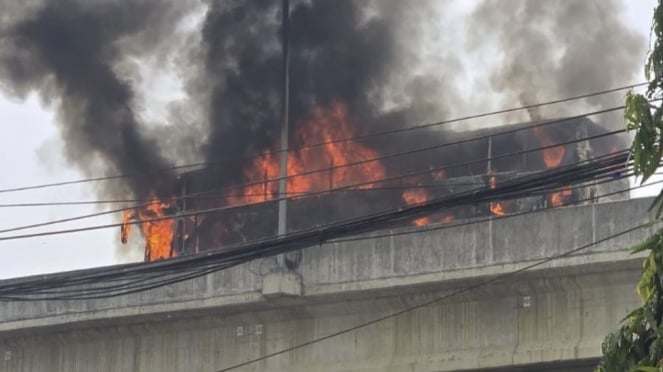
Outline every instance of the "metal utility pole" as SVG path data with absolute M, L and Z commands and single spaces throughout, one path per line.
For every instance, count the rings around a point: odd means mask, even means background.
M 283 113 L 281 131 L 280 165 L 279 168 L 279 193 L 278 216 L 278 236 L 283 236 L 286 234 L 287 222 L 287 171 L 289 120 L 289 0 L 282 0 L 282 41 L 283 61 L 282 65 L 283 87 L 283 94 L 282 98 L 283 102 Z M 285 255 L 281 254 L 277 256 L 277 263 L 280 268 L 285 268 Z

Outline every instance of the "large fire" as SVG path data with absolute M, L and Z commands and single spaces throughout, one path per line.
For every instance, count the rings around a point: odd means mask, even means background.
M 375 184 L 371 182 L 385 178 L 386 172 L 384 165 L 378 160 L 370 160 L 380 157 L 377 152 L 355 141 L 345 141 L 357 135 L 353 129 L 357 127 L 350 116 L 346 105 L 338 103 L 325 107 L 317 106 L 308 118 L 298 126 L 298 130 L 295 134 L 297 148 L 288 153 L 287 166 L 287 197 L 301 196 L 313 192 L 318 192 L 361 183 L 357 188 L 366 189 L 374 188 Z M 271 152 L 256 157 L 251 166 L 244 171 L 246 187 L 236 189 L 227 199 L 228 205 L 262 202 L 277 198 L 279 191 L 278 179 L 279 175 L 279 155 Z
M 338 188 L 346 190 L 359 189 L 374 189 L 394 187 L 394 183 L 379 182 L 388 177 L 402 175 L 379 160 L 381 153 L 356 140 L 347 140 L 357 136 L 356 127 L 360 129 L 346 104 L 335 103 L 327 106 L 317 106 L 303 119 L 296 123 L 296 130 L 292 137 L 293 149 L 287 153 L 287 198 L 305 198 L 307 194 L 326 194 Z M 160 200 L 154 193 L 146 206 L 125 213 L 122 220 L 121 239 L 124 244 L 129 238 L 131 221 L 137 221 L 145 238 L 145 259 L 151 261 L 166 259 L 177 255 L 178 251 L 173 244 L 175 222 L 172 210 L 175 198 Z M 226 207 L 265 202 L 279 198 L 280 153 L 272 151 L 256 155 L 243 171 L 242 186 L 229 188 L 219 200 L 209 202 L 210 206 Z M 442 184 L 448 178 L 444 171 L 431 169 L 426 175 L 404 177 L 399 184 L 402 190 L 395 193 L 407 205 L 417 205 L 431 200 L 438 193 L 426 187 L 453 187 Z M 208 236 L 205 246 L 221 247 L 229 241 L 247 241 L 251 236 L 245 237 L 240 227 L 225 219 L 212 219 L 205 231 Z M 567 147 L 558 144 L 542 127 L 534 127 L 533 131 L 541 147 L 550 147 L 541 151 L 542 161 L 546 168 L 555 168 L 562 164 Z M 502 216 L 515 212 L 517 205 L 514 200 L 499 200 L 488 203 L 491 215 Z M 435 214 L 414 219 L 411 223 L 416 226 L 424 226 L 434 223 L 448 223 L 454 221 L 456 212 L 450 212 L 443 215 Z M 569 188 L 547 196 L 550 205 L 561 206 L 569 202 L 573 193 Z M 497 186 L 499 173 L 491 169 L 489 173 L 489 187 L 494 190 Z M 193 226 L 200 227 L 206 216 L 201 216 L 185 223 L 193 222 Z M 186 240 L 189 235 L 185 232 L 182 239 Z M 197 240 L 194 252 L 198 252 Z M 176 243 L 177 247 L 184 243 Z
M 402 197 L 406 204 L 411 205 L 423 203 L 429 200 L 428 193 L 423 189 L 419 187 L 415 187 L 403 190 Z M 430 224 L 430 218 L 426 217 L 422 217 L 414 220 L 413 223 L 416 226 L 424 226 Z
M 421 177 L 408 177 L 403 180 L 409 187 L 405 188 L 401 194 L 402 200 L 408 205 L 414 205 L 424 203 L 431 199 L 429 192 L 424 187 L 421 181 Z M 449 223 L 455 220 L 454 216 L 450 214 L 445 214 L 443 215 L 436 215 L 418 218 L 412 221 L 413 226 L 425 226 L 436 222 Z M 442 181 L 446 179 L 446 174 L 442 168 L 437 170 L 431 170 L 430 176 L 436 181 Z
M 296 197 L 311 193 L 322 192 L 336 188 L 361 184 L 353 188 L 368 189 L 376 187 L 373 182 L 386 178 L 385 166 L 378 160 L 373 160 L 380 156 L 377 152 L 358 142 L 345 140 L 357 135 L 354 130 L 357 126 L 349 115 L 348 106 L 337 103 L 327 107 L 317 106 L 303 122 L 299 123 L 295 138 L 296 148 L 288 153 L 287 166 L 287 197 Z M 173 234 L 174 219 L 167 219 L 150 222 L 145 221 L 166 215 L 165 209 L 169 208 L 171 203 L 162 201 L 152 196 L 149 206 L 124 213 L 121 234 L 121 239 L 124 244 L 128 239 L 130 231 L 129 221 L 133 219 L 141 221 L 140 226 L 146 241 L 145 256 L 150 261 L 168 258 L 174 256 L 171 248 Z M 227 193 L 224 205 L 229 206 L 262 202 L 279 198 L 279 153 L 268 152 L 256 157 L 244 172 L 244 187 L 236 188 Z M 214 244 L 222 245 L 218 238 L 227 232 L 227 226 L 217 222 L 214 227 Z
M 502 202 L 490 202 L 490 207 L 489 207 L 492 214 L 499 216 L 505 215 L 505 209 L 502 204 Z M 490 176 L 489 186 L 492 190 L 496 188 L 496 180 L 495 176 Z
M 550 196 L 550 201 L 553 206 L 556 207 L 562 206 L 567 203 L 569 199 L 572 195 L 573 194 L 571 189 L 567 188 L 558 192 L 552 193 Z
M 542 151 L 542 158 L 545 165 L 548 169 L 559 167 L 563 160 L 566 150 L 565 145 L 553 146 L 557 143 L 550 136 L 543 127 L 537 126 L 534 129 L 534 133 L 543 147 L 549 147 Z M 550 203 L 554 206 L 557 207 L 561 206 L 568 202 L 572 194 L 571 189 L 565 189 L 558 192 L 552 193 L 549 198 Z
M 489 206 L 490 212 L 494 215 L 499 216 L 503 216 L 512 213 L 516 210 L 516 205 L 514 200 L 502 200 L 500 201 L 489 202 Z M 489 179 L 489 185 L 490 189 L 495 189 L 497 185 L 497 180 L 495 176 L 491 175 Z
M 138 220 L 145 239 L 145 258 L 150 261 L 162 260 L 175 256 L 175 252 L 172 251 L 171 244 L 174 232 L 174 219 L 160 219 L 166 216 L 165 209 L 169 208 L 171 203 L 159 200 L 155 195 L 152 195 L 148 203 L 143 207 L 132 210 L 125 211 L 123 215 L 123 221 L 121 229 L 121 239 L 123 243 L 127 243 L 130 233 L 130 221 L 134 219 Z
M 548 147 L 542 151 L 542 155 L 544 163 L 547 168 L 553 168 L 558 167 L 561 163 L 564 157 L 566 150 L 564 145 L 554 146 L 555 142 L 546 131 L 543 127 L 539 126 L 534 127 L 534 132 L 536 136 L 539 140 L 542 147 Z

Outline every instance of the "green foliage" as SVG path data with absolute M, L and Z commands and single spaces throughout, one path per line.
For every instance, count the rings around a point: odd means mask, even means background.
M 660 135 L 663 128 L 663 123 L 661 120 L 661 115 L 662 111 L 655 108 L 644 95 L 636 94 L 629 92 L 626 101 L 625 116 L 628 131 L 635 131 L 635 138 L 632 145 L 632 155 L 636 173 L 642 176 L 643 183 L 657 170 L 663 151 L 663 136 Z
M 663 7 L 661 7 L 661 0 L 655 9 L 651 29 L 653 41 L 653 44 L 645 65 L 645 76 L 649 83 L 647 93 L 648 98 L 653 98 L 654 94 L 663 87 L 662 84 L 663 80 L 663 49 L 660 47 L 663 42 Z
M 653 43 L 644 67 L 645 76 L 648 82 L 648 87 L 645 95 L 629 92 L 626 99 L 625 118 L 628 131 L 635 131 L 635 136 L 632 146 L 632 154 L 636 173 L 642 176 L 642 182 L 646 181 L 657 169 L 663 154 L 663 111 L 660 106 L 651 103 L 657 101 L 663 88 L 663 8 L 660 1 L 654 12 L 651 33 Z
M 621 323 L 621 327 L 605 339 L 602 345 L 603 358 L 595 372 L 655 371 L 663 372 L 663 305 L 662 301 L 663 287 L 662 277 L 663 259 L 663 229 L 659 231 L 634 248 L 633 252 L 651 251 L 643 263 L 643 274 L 637 286 L 637 292 L 644 305 L 630 313 Z
M 622 321 L 619 329 L 606 337 L 602 345 L 603 357 L 595 372 L 663 372 L 663 228 L 632 249 L 634 253 L 650 252 L 643 263 L 643 273 L 636 289 L 643 305 L 631 313 Z M 643 183 L 654 174 L 659 166 L 663 153 L 663 111 L 660 105 L 652 104 L 659 96 L 663 88 L 663 0 L 660 0 L 654 12 L 652 27 L 653 44 L 645 65 L 645 75 L 649 83 L 645 95 L 629 93 L 626 99 L 625 116 L 628 131 L 636 131 L 631 151 L 636 174 L 642 177 Z M 660 221 L 663 210 L 663 190 L 655 199 L 650 210 L 656 210 L 655 219 Z

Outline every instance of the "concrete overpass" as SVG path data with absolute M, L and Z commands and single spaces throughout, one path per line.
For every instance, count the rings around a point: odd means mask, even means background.
M 302 286 L 281 287 L 276 276 L 260 274 L 260 261 L 163 288 L 104 300 L 13 302 L 0 303 L 0 372 L 55 371 L 206 371 L 212 372 L 327 335 L 409 307 L 600 239 L 644 222 L 650 198 L 557 209 L 442 230 L 405 234 L 400 230 L 375 239 L 327 244 L 306 250 L 298 271 Z M 591 371 L 600 355 L 600 342 L 638 302 L 633 289 L 640 273 L 641 259 L 629 255 L 627 249 L 650 232 L 641 230 L 597 245 L 576 254 L 402 315 L 237 369 L 243 371 Z M 290 296 L 275 296 L 280 291 L 301 292 Z

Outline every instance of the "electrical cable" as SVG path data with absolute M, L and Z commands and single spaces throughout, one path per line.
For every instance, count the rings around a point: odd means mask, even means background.
M 129 293 L 133 293 L 144 290 L 155 288 L 163 285 L 172 284 L 172 283 L 190 279 L 196 277 L 202 276 L 214 271 L 225 268 L 222 265 L 218 266 L 204 268 L 196 272 L 189 274 L 184 274 L 178 277 L 172 278 L 165 282 L 159 283 L 154 284 L 149 287 L 143 287 L 139 289 L 134 291 L 130 291 Z M 110 296 L 93 296 L 75 297 L 77 296 L 62 298 L 63 299 L 79 299 L 102 298 L 112 297 L 116 295 Z M 529 211 L 526 213 L 536 213 L 544 210 L 543 208 L 538 210 Z M 644 186 L 640 185 L 630 189 L 635 189 Z M 545 209 L 554 209 L 562 206 L 556 207 L 550 207 Z M 619 193 L 627 191 L 628 189 L 618 191 Z M 90 292 L 89 290 L 85 290 L 86 294 Z M 13 300 L 22 300 L 24 299 L 19 299 L 13 298 Z M 416 231 L 412 233 L 421 232 L 420 230 Z M 9 300 L 5 296 L 4 300 Z M 44 300 L 42 299 L 33 299 L 36 300 Z M 609 194 L 604 194 L 605 197 Z M 492 217 L 487 220 L 493 219 Z M 471 223 L 475 223 L 473 220 Z M 507 218 L 508 216 L 503 217 Z M 618 192 L 614 192 L 613 194 Z
M 125 277 L 129 270 L 141 270 L 151 272 L 156 272 L 165 267 L 174 271 L 189 267 L 199 268 L 203 264 L 216 264 L 213 262 L 205 262 L 220 258 L 218 267 L 230 267 L 253 259 L 296 249 L 300 246 L 318 245 L 327 240 L 333 239 L 335 235 L 361 232 L 362 228 L 367 232 L 376 228 L 370 225 L 371 219 L 380 222 L 384 225 L 390 220 L 380 218 L 384 216 L 393 218 L 395 214 L 407 215 L 411 218 L 415 216 L 417 208 L 421 209 L 433 207 L 438 208 L 437 204 L 445 202 L 445 198 L 440 198 L 425 205 L 403 208 L 395 211 L 354 219 L 320 229 L 314 229 L 271 241 L 271 246 L 263 242 L 224 251 L 201 254 L 196 257 L 190 257 L 146 264 L 141 269 L 138 264 L 133 264 L 108 271 L 108 273 L 94 273 L 97 279 L 107 279 L 111 276 L 120 277 Z M 590 164 L 581 168 L 588 170 L 595 168 L 597 173 L 603 167 L 605 172 L 614 172 L 615 165 L 623 166 L 626 155 L 621 155 L 609 161 L 605 161 L 601 164 Z M 483 202 L 503 197 L 503 195 L 490 196 L 489 193 L 498 193 L 502 187 L 498 186 L 494 189 L 482 190 L 488 197 L 478 198 L 482 193 L 476 190 L 470 193 L 465 193 L 465 202 Z M 562 171 L 543 171 L 536 177 L 522 177 L 524 181 L 529 180 L 529 184 L 535 185 L 542 182 L 548 182 L 563 175 Z M 38 281 L 31 283 L 21 283 L 17 285 L 0 286 L 0 293 L 16 295 L 16 290 L 35 289 L 34 285 L 39 285 Z M 56 275 L 48 278 L 48 286 L 58 286 L 63 284 L 62 280 L 67 280 L 66 275 Z M 566 181 L 571 182 L 578 179 L 580 169 L 574 169 L 577 171 L 569 173 L 572 177 Z M 81 275 L 76 274 L 77 279 L 73 282 L 81 283 Z M 355 231 L 345 231 L 343 230 L 353 226 Z M 356 225 L 360 222 L 365 224 L 358 229 Z M 456 205 L 460 205 L 464 202 L 456 200 Z M 312 235 L 313 241 L 310 241 L 307 235 Z M 339 227 L 340 231 L 329 231 Z M 528 183 L 519 181 L 523 186 Z M 513 181 L 511 186 L 518 185 Z M 137 291 L 146 289 L 141 287 Z M 561 182 L 561 178 L 555 182 Z M 262 244 L 262 249 L 258 250 Z M 112 295 L 120 295 L 116 293 Z
M 368 138 L 400 133 L 474 119 L 503 114 L 517 111 L 528 110 L 545 106 L 598 96 L 647 85 L 646 81 L 635 84 L 627 85 L 623 86 L 555 100 L 529 105 L 477 114 L 435 122 L 417 125 L 391 130 L 373 133 L 341 139 L 300 146 L 286 151 L 298 151 L 302 149 L 322 146 L 332 144 L 362 140 Z M 89 178 L 83 179 L 17 187 L 4 189 L 0 189 L 0 193 L 5 193 L 38 189 L 61 186 L 126 178 L 137 176 L 138 174 L 120 174 L 118 175 Z M 182 169 L 199 167 L 218 164 L 224 164 L 230 162 L 235 162 L 239 159 L 221 160 L 209 162 L 201 162 L 181 165 L 155 170 L 152 174 L 174 171 Z M 262 153 L 274 155 L 280 154 L 283 150 Z
M 389 181 L 400 180 L 433 172 L 457 168 L 489 161 L 497 160 L 558 147 L 580 142 L 601 138 L 622 133 L 627 130 L 623 129 L 591 136 L 585 137 L 541 147 L 504 154 L 497 156 L 462 162 L 416 172 L 374 180 L 367 181 L 336 187 L 334 191 L 347 190 L 364 186 L 383 183 Z M 131 210 L 152 204 L 152 203 L 135 207 L 123 208 L 50 221 L 2 229 L 0 229 L 0 233 L 4 233 L 23 230 L 86 219 Z M 127 225 L 135 225 L 147 222 L 153 222 L 171 219 L 175 217 L 184 217 L 207 214 L 227 210 L 241 208 L 257 203 L 242 203 L 233 205 L 190 212 L 181 213 L 177 216 L 166 216 L 127 222 Z M 89 230 L 122 227 L 123 223 L 116 223 L 87 228 L 78 228 L 66 230 L 59 232 L 47 232 L 21 235 L 16 237 L 22 238 L 87 231 Z M 331 190 L 320 190 L 297 196 L 301 198 L 327 194 Z M 267 200 L 273 202 L 290 198 L 289 196 Z M 13 237 L 0 237 L 0 241 L 14 239 Z M 209 194 L 209 191 L 192 194 L 195 195 Z M 182 199 L 187 197 L 178 197 Z
M 345 334 L 379 323 L 422 308 L 436 304 L 448 299 L 477 289 L 518 275 L 532 269 L 562 258 L 568 257 L 597 245 L 628 234 L 650 225 L 650 223 L 645 223 L 627 229 L 592 242 L 572 249 L 560 254 L 551 256 L 540 260 L 504 274 L 497 275 L 492 278 L 461 288 L 444 295 L 397 311 L 351 327 L 343 329 L 321 337 L 270 353 L 260 357 L 224 368 L 217 372 L 224 372 L 233 370 L 283 354 L 299 349 Z
M 153 266 L 150 268 L 151 271 L 155 265 L 158 265 L 163 262 L 154 262 L 152 263 L 148 264 Z M 124 271 L 123 270 L 122 275 L 126 275 L 126 271 Z M 172 259 L 174 260 L 170 260 L 170 261 L 174 261 L 177 259 Z M 265 243 L 263 242 L 256 242 L 259 243 Z M 611 171 L 613 170 L 609 170 L 607 171 Z M 546 172 L 544 173 L 548 173 L 550 172 Z M 495 197 L 498 198 L 500 197 Z M 227 248 L 226 251 L 228 250 Z M 476 193 L 476 190 L 475 191 Z
M 118 199 L 114 200 L 98 200 L 76 201 L 57 201 L 35 202 L 7 203 L 4 204 L 0 203 L 0 208 L 18 208 L 41 207 L 64 206 L 94 205 L 105 204 L 138 203 L 145 203 L 147 200 L 131 199 Z M 325 191 L 328 193 L 341 192 L 362 192 L 389 191 L 409 189 L 434 189 L 446 186 L 441 180 L 441 183 L 433 184 L 420 184 L 404 186 L 382 187 L 343 190 L 331 189 Z M 192 196 L 191 199 L 200 200 L 224 200 L 229 197 L 260 197 L 266 195 L 263 193 L 246 193 L 242 194 L 226 194 L 219 196 L 212 196 L 208 197 L 200 196 Z M 454 182 L 453 186 L 467 186 L 478 185 L 478 182 Z M 312 192 L 304 192 L 289 191 L 292 197 L 307 196 Z M 271 199 L 266 201 L 272 201 Z
M 126 275 L 126 271 L 123 270 L 123 276 Z M 156 264 L 154 263 L 149 264 L 153 266 L 154 266 Z M 153 270 L 153 268 L 153 267 L 149 269 L 152 270 Z M 53 279 L 52 277 L 51 279 Z
M 51 277 L 49 282 L 52 283 L 54 283 L 53 279 L 55 278 Z M 126 273 L 126 271 L 124 271 L 123 274 L 127 274 Z M 126 275 L 122 275 L 124 276 Z
M 491 216 L 467 221 L 460 223 L 451 223 L 431 228 L 413 229 L 400 232 L 393 232 L 386 234 L 335 240 L 330 241 L 326 244 L 374 239 L 385 237 L 390 237 L 435 231 L 469 225 L 481 223 L 493 220 L 498 220 L 540 212 L 546 210 L 555 209 L 585 202 L 590 202 L 597 197 L 605 198 L 614 195 L 622 194 L 646 186 L 640 185 L 634 187 L 618 190 L 588 198 L 561 204 L 561 205 L 531 210 L 500 216 Z M 161 273 L 132 282 L 130 286 L 123 284 L 94 288 L 85 290 L 84 299 L 91 299 L 90 293 L 104 292 L 119 289 L 123 290 L 137 288 L 139 288 L 144 291 L 146 287 L 142 284 L 156 276 L 161 276 Z M 168 283 L 180 281 L 204 275 L 208 273 L 216 271 L 224 267 L 216 265 L 211 267 L 203 267 L 191 274 L 187 273 L 169 279 Z M 74 293 L 81 292 L 76 290 L 68 291 L 57 290 L 55 291 L 47 291 L 41 290 L 33 294 L 58 294 L 60 297 L 69 293 Z M 601 183 L 614 182 L 614 179 L 605 179 Z M 587 184 L 574 187 L 574 189 L 587 187 Z M 66 299 L 78 299 L 78 296 L 71 296 Z M 656 184 L 663 183 L 663 180 L 651 184 Z M 104 298 L 108 296 L 93 297 L 96 298 Z M 627 177 L 622 176 L 619 180 Z M 158 283 L 150 283 L 153 285 Z
M 552 206 L 530 211 L 525 211 L 505 214 L 500 216 L 492 216 L 482 219 L 479 218 L 460 222 L 452 222 L 437 226 L 428 226 L 417 229 L 412 228 L 408 230 L 396 232 L 391 232 L 383 234 L 370 235 L 338 239 L 329 241 L 328 243 L 341 243 L 359 241 L 415 234 L 421 232 L 437 231 L 452 228 L 477 224 L 493 220 L 498 220 L 525 215 L 542 211 L 564 207 L 572 206 L 578 203 L 589 202 L 593 200 L 621 194 L 627 192 L 663 183 L 663 179 L 646 185 L 639 185 L 604 194 L 602 194 L 572 202 L 565 203 L 558 206 Z M 578 186 L 571 189 L 579 189 L 594 185 L 593 183 Z M 596 184 L 601 184 L 613 182 L 613 179 L 607 179 Z M 634 174 L 630 172 L 627 176 L 618 178 L 617 180 L 626 179 Z
M 447 146 L 463 143 L 516 132 L 543 126 L 566 122 L 572 120 L 607 112 L 623 109 L 624 105 L 619 107 L 602 110 L 557 120 L 552 120 L 529 126 L 482 136 L 463 139 L 463 140 L 445 143 L 420 149 L 411 150 L 404 153 L 388 155 L 376 158 L 368 159 L 357 162 L 336 166 L 329 167 L 321 170 L 309 171 L 284 177 L 285 179 L 304 176 L 322 172 L 329 172 L 334 169 L 338 168 L 358 165 L 393 157 L 410 155 L 418 152 L 441 148 Z M 163 202 L 159 200 L 138 205 L 99 212 L 68 218 L 5 229 L 0 230 L 0 233 L 3 233 L 22 230 L 69 222 L 133 210 L 146 207 L 150 205 Z M 281 177 L 221 188 L 221 190 L 241 188 L 256 185 L 265 185 L 272 182 L 280 181 Z M 170 202 L 209 194 L 219 192 L 220 190 L 210 190 L 177 197 L 169 198 Z M 427 173 L 431 171 L 439 170 L 443 170 L 455 167 L 456 165 L 450 165 L 409 175 L 389 178 L 388 180 L 396 180 Z M 370 185 L 378 181 L 367 181 L 365 182 L 342 187 L 336 189 L 345 190 L 355 187 Z M 467 162 L 459 164 L 457 166 L 465 166 L 470 165 L 488 160 L 498 159 L 499 157 L 493 158 L 479 159 L 472 162 Z M 533 152 L 538 150 L 542 150 L 570 143 L 569 142 L 528 150 L 528 152 Z M 312 192 L 308 195 L 317 195 L 327 193 L 328 189 L 317 192 Z M 227 208 L 243 207 L 247 204 L 238 204 Z M 586 138 L 586 140 L 604 137 L 601 135 Z M 519 153 L 513 153 L 502 156 L 502 158 L 515 155 L 519 155 Z M 625 130 L 608 132 L 612 134 L 625 132 Z M 281 197 L 277 199 L 271 199 L 270 201 L 281 200 L 285 198 Z

